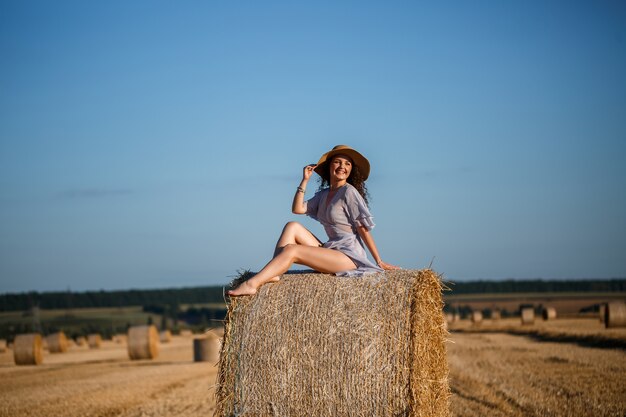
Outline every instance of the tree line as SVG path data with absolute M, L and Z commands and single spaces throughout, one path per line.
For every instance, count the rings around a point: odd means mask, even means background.
M 35 307 L 46 309 L 60 309 L 165 305 L 175 306 L 185 304 L 224 303 L 223 286 L 205 286 L 197 287 L 158 289 L 139 289 L 108 291 L 96 291 L 74 292 L 70 291 L 56 292 L 40 292 L 12 293 L 0 294 L 0 311 L 22 311 Z M 556 281 L 552 280 L 515 280 L 493 281 L 443 282 L 452 291 L 446 291 L 444 295 L 484 293 L 517 293 L 540 292 L 626 292 L 626 278 L 602 280 L 593 279 Z

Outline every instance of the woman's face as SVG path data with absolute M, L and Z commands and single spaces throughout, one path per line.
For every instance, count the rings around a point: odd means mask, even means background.
M 330 163 L 330 177 L 331 181 L 342 181 L 347 180 L 350 175 L 352 168 L 352 159 L 342 155 L 338 155 L 333 157 Z

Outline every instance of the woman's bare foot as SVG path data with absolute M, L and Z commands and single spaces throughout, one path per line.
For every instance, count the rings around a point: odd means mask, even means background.
M 266 283 L 271 282 L 275 283 L 280 281 L 280 275 L 275 277 L 271 278 L 263 283 L 257 287 L 249 280 L 243 282 L 236 288 L 227 292 L 228 296 L 237 296 L 254 295 L 257 291 L 260 286 Z
M 248 281 L 245 281 L 242 283 L 236 288 L 232 290 L 227 291 L 228 296 L 239 296 L 254 295 L 257 291 L 257 287 L 256 287 Z

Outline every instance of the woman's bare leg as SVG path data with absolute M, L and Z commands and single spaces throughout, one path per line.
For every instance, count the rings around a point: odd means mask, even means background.
M 318 247 L 323 243 L 317 238 L 311 232 L 299 223 L 293 221 L 287 223 L 283 229 L 275 247 L 273 258 L 274 258 L 282 251 L 284 247 L 290 244 L 295 244 Z M 277 276 L 267 281 L 269 282 L 278 282 L 281 278 Z
M 309 246 L 319 246 L 323 243 L 318 239 L 307 229 L 298 222 L 287 222 L 276 245 L 274 253 L 274 257 L 280 253 L 284 247 L 290 244 L 297 244 Z
M 264 267 L 261 271 L 248 281 L 246 281 L 233 290 L 227 291 L 230 296 L 254 295 L 260 286 L 278 277 L 289 269 L 293 263 L 301 264 L 324 273 L 333 273 L 347 270 L 356 269 L 356 266 L 350 258 L 341 252 L 336 250 L 315 246 L 310 246 L 295 244 L 288 244 L 283 250 Z

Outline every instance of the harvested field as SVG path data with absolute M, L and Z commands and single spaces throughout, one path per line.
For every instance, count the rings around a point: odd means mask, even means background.
M 213 387 L 217 371 L 214 364 L 206 362 L 194 363 L 191 339 L 176 337 L 171 342 L 162 346 L 159 358 L 152 361 L 129 361 L 126 346 L 105 341 L 100 349 L 95 350 L 84 347 L 71 347 L 65 355 L 45 355 L 44 364 L 39 366 L 19 367 L 12 364 L 12 352 L 0 354 L 0 416 L 122 416 L 126 417 L 143 416 L 211 416 L 214 410 Z
M 472 330 L 470 321 L 461 321 L 458 325 L 463 331 L 453 331 L 447 344 L 452 393 L 451 408 L 453 416 L 626 416 L 626 349 L 577 343 L 567 338 L 556 341 L 506 332 L 507 319 L 501 328 L 493 329 L 489 319 L 484 319 L 479 331 Z M 127 417 L 172 415 L 194 417 L 213 416 L 215 403 L 211 387 L 215 384 L 217 369 L 212 363 L 204 362 L 193 363 L 192 338 L 173 337 L 172 342 L 160 345 L 159 359 L 151 361 L 129 361 L 126 346 L 107 341 L 97 350 L 72 345 L 64 355 L 44 354 L 44 363 L 38 366 L 14 366 L 12 349 L 0 354 L 0 416 L 116 416 Z M 606 329 L 596 320 L 557 320 L 549 322 L 537 321 L 534 327 L 538 330 L 555 334 L 594 337 L 610 335 L 615 339 L 626 338 L 626 329 Z M 520 327 L 518 319 L 514 319 L 514 327 Z
M 449 347 L 450 378 L 452 393 L 452 414 L 458 416 L 622 416 L 626 413 L 626 355 L 625 350 L 584 347 L 568 343 L 540 342 L 524 336 L 499 333 L 475 333 L 454 333 Z

